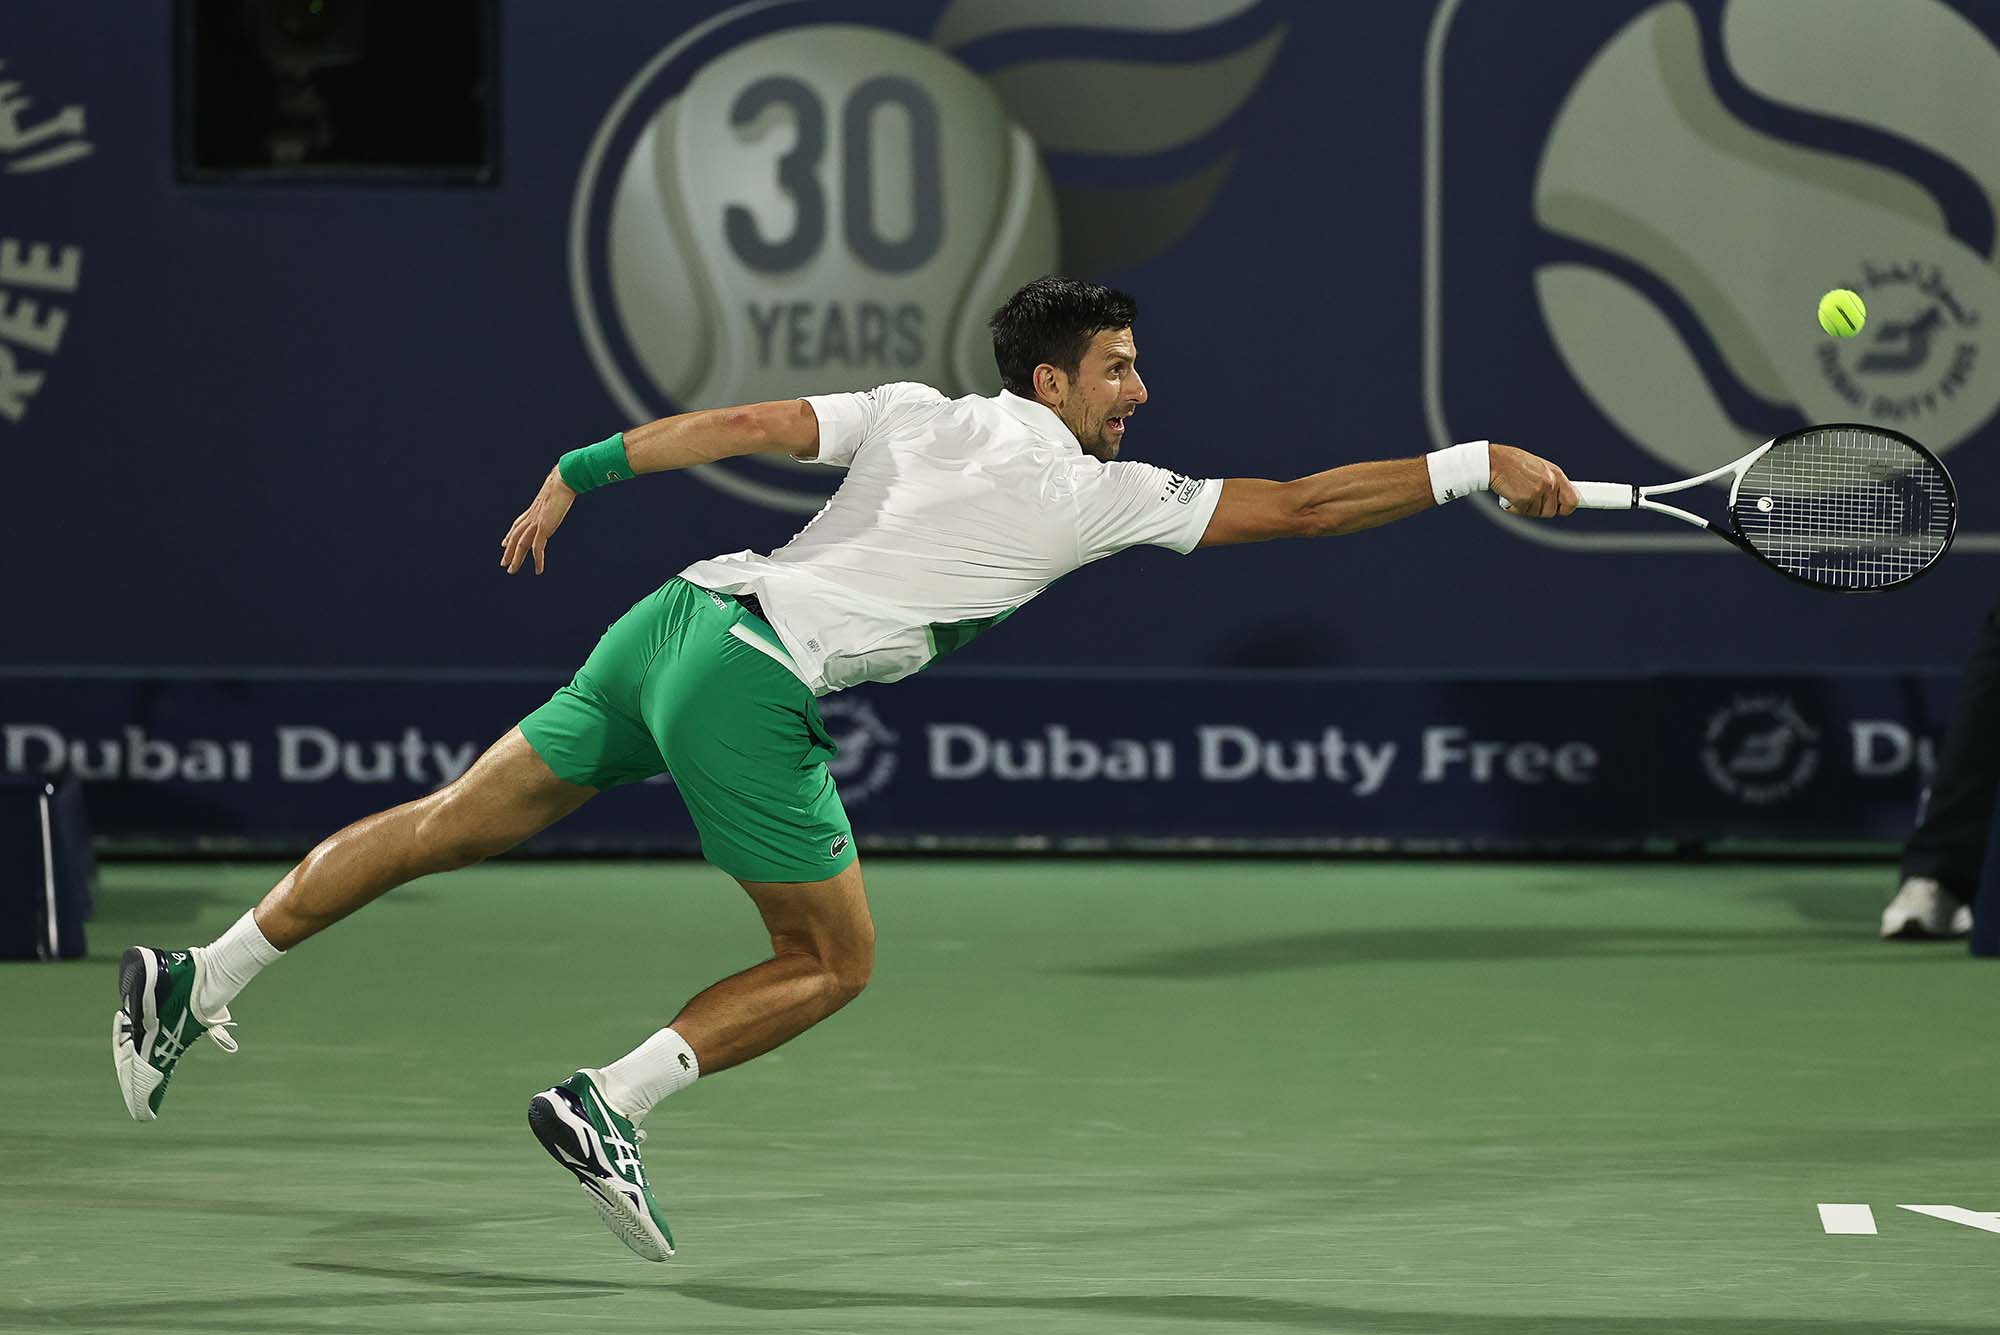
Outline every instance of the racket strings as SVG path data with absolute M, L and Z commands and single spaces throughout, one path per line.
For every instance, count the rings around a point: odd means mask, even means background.
M 1857 428 L 1829 428 L 1803 432 L 1778 441 L 1747 471 L 1737 487 L 1734 514 L 1737 530 L 1761 555 L 1784 571 L 1813 583 L 1844 589 L 1880 588 L 1910 579 L 1937 559 L 1949 544 L 1955 522 L 1955 497 L 1948 478 L 1936 462 L 1896 437 Z

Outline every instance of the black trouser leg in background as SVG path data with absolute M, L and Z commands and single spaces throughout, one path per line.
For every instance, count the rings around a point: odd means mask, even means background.
M 2000 603 L 1983 620 L 1972 656 L 1967 664 L 1954 713 L 1946 731 L 1938 768 L 1922 819 L 1906 845 L 1902 865 L 1902 876 L 1935 878 L 1946 893 L 1968 904 L 1977 892 L 1987 842 L 1995 817 L 1996 792 L 2000 792 Z

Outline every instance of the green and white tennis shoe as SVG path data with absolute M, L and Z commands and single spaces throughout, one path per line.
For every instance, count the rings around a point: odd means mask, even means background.
M 126 950 L 121 959 L 118 984 L 121 1005 L 114 1015 L 113 1043 L 115 1068 L 128 1112 L 137 1121 L 155 1120 L 168 1082 L 179 1060 L 203 1033 L 225 1052 L 235 1053 L 239 1047 L 226 1028 L 234 1023 L 226 1007 L 206 1021 L 196 1015 L 191 1002 L 204 967 L 197 951 L 167 952 L 139 945 Z
M 637 1151 L 646 1134 L 609 1106 L 590 1071 L 578 1071 L 574 1076 L 532 1097 L 529 1113 L 530 1130 L 555 1160 L 574 1174 L 610 1230 L 639 1257 L 662 1263 L 675 1254 L 671 1232 L 649 1185 Z

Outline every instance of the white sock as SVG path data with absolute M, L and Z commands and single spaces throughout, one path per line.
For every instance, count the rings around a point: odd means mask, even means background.
M 280 958 L 283 952 L 271 944 L 255 923 L 254 910 L 244 914 L 232 927 L 208 947 L 196 947 L 193 951 L 202 964 L 198 985 L 191 1000 L 198 1018 L 216 1017 L 263 967 Z
M 629 1054 L 596 1072 L 597 1084 L 613 1109 L 638 1124 L 659 1101 L 696 1080 L 700 1073 L 699 1061 L 685 1040 L 671 1027 L 659 1030 Z

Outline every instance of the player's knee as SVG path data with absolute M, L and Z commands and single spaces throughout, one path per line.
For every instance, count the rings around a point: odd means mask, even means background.
M 826 961 L 836 1006 L 844 1005 L 859 995 L 867 985 L 872 974 L 875 944 L 872 923 L 868 923 Z
M 806 940 L 774 941 L 781 954 L 789 949 L 810 957 L 817 967 L 818 980 L 827 1013 L 837 1010 L 858 996 L 868 983 L 874 963 L 874 933 L 872 923 L 865 920 L 859 924 L 846 924 L 837 932 L 815 933 Z

